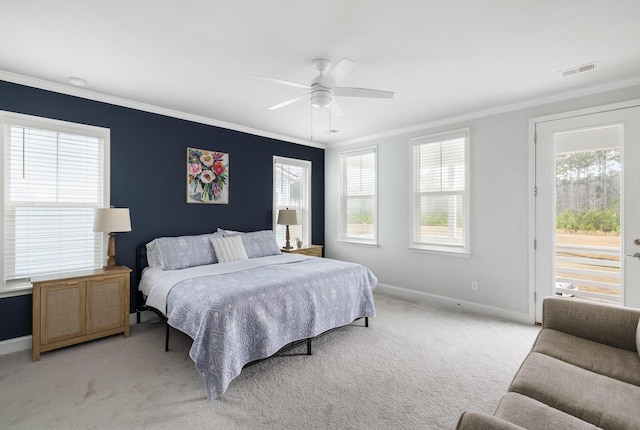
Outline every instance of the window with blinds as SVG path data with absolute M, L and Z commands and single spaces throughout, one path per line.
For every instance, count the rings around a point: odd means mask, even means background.
M 296 238 L 301 239 L 304 247 L 311 244 L 311 161 L 274 156 L 274 160 L 273 223 L 273 229 L 275 233 L 277 242 L 281 247 L 285 247 L 286 237 L 286 226 L 277 224 L 278 213 L 279 209 L 290 209 L 296 211 L 298 224 L 289 226 L 291 242 L 291 246 L 296 246 Z
M 469 184 L 468 180 L 469 158 L 469 131 L 466 129 L 442 134 L 421 137 L 413 139 L 413 187 L 412 210 L 412 248 L 450 252 L 469 253 Z
M 15 114 L 0 114 L 2 124 L 4 181 L 3 194 L 3 232 L 4 242 L 2 270 L 5 290 L 28 285 L 30 276 L 99 267 L 103 265 L 103 234 L 93 232 L 94 209 L 104 207 L 107 200 L 105 194 L 105 153 L 109 132 L 104 129 Z
M 341 173 L 341 202 L 340 225 L 340 240 L 352 242 L 371 244 L 377 244 L 377 147 L 371 147 L 353 151 L 340 153 Z

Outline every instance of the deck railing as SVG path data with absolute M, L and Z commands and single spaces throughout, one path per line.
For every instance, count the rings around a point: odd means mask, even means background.
M 619 303 L 621 287 L 620 265 L 620 249 L 616 247 L 573 245 L 566 245 L 556 244 L 556 292 L 595 299 L 611 301 Z M 603 277 L 608 281 L 602 281 Z

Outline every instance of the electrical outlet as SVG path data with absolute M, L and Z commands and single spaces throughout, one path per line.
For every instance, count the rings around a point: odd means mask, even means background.
M 472 291 L 478 291 L 478 282 L 476 281 L 472 281 L 471 283 L 471 287 Z

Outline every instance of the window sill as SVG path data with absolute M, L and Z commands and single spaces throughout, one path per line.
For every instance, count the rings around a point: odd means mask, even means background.
M 338 239 L 337 242 L 342 244 L 353 245 L 357 245 L 376 248 L 380 247 L 379 243 L 375 242 L 368 242 L 353 240 Z
M 450 248 L 444 247 L 422 247 L 410 246 L 409 250 L 413 252 L 448 256 L 469 258 L 472 254 L 467 250 L 458 250 Z
M 32 284 L 26 284 L 18 286 L 11 288 L 0 289 L 0 299 L 33 294 L 32 293 Z

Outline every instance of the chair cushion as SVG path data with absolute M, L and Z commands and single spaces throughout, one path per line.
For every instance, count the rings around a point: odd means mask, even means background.
M 546 355 L 531 351 L 514 378 L 509 390 L 529 397 L 599 427 L 610 429 L 623 429 L 640 428 L 640 387 L 595 373 Z
M 514 392 L 510 392 L 503 396 L 496 411 L 495 416 L 529 430 L 545 430 L 552 429 L 575 430 L 595 430 L 599 428 L 575 417 L 530 398 Z
M 494 416 L 478 412 L 467 411 L 462 414 L 457 423 L 456 430 L 525 430 L 527 429 Z
M 640 386 L 640 356 L 635 352 L 620 348 L 616 348 L 559 331 L 551 329 L 543 329 L 539 334 L 532 350 L 558 359 L 596 373 L 614 378 L 618 380 Z
M 636 330 L 636 348 L 640 359 L 640 319 Z
M 584 299 L 554 296 L 545 298 L 543 308 L 543 328 L 553 329 L 604 344 L 633 351 L 637 350 L 634 337 L 640 317 L 640 309 L 631 308 Z

